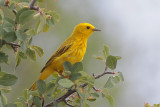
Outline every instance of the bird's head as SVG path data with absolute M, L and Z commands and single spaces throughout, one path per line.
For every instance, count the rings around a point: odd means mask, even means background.
M 98 29 L 97 29 L 92 25 L 88 23 L 81 23 L 77 25 L 74 29 L 74 34 L 76 35 L 80 34 L 81 37 L 82 35 L 86 37 L 87 38 L 95 31 L 102 31 Z

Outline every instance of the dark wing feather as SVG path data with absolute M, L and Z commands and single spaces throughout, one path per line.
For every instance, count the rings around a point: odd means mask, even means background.
M 45 68 L 49 66 L 54 60 L 57 56 L 58 57 L 62 55 L 66 52 L 68 51 L 66 50 L 69 50 L 72 45 L 72 44 L 64 46 L 63 45 L 55 52 L 47 62 L 41 71 L 41 74 L 43 72 Z M 63 46 L 63 47 L 62 48 L 62 46 Z

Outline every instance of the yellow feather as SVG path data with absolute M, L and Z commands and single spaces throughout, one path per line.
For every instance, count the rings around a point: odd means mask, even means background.
M 77 62 L 80 62 L 83 58 L 86 51 L 88 37 L 95 31 L 101 31 L 96 29 L 95 28 L 95 27 L 88 23 L 79 23 L 74 29 L 70 37 L 67 38 L 55 52 L 47 62 L 43 69 L 42 70 L 40 76 L 37 80 L 42 79 L 40 80 L 44 80 L 49 77 L 52 73 L 57 72 L 61 75 L 62 74 L 64 70 L 63 65 L 64 62 L 67 61 L 71 62 L 73 64 Z M 30 88 L 30 90 L 35 90 L 36 88 L 36 80 Z

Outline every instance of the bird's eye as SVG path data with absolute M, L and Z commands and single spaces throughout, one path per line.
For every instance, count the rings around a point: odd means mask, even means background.
M 88 27 L 87 25 L 87 29 L 90 29 L 89 25 Z

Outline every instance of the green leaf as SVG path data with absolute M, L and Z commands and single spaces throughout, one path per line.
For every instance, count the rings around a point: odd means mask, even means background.
M 21 61 L 21 58 L 17 52 L 16 59 L 16 67 L 18 67 Z
M 27 46 L 26 42 L 21 42 L 21 47 L 19 48 L 23 51 L 21 52 L 26 52 L 27 48 Z
M 16 33 L 13 31 L 9 31 L 11 32 L 7 32 L 4 36 L 3 34 L 3 39 L 7 41 L 8 42 L 14 42 L 17 38 Z
M 39 96 L 39 93 L 36 91 L 30 91 L 29 93 L 29 97 L 30 95 L 35 96 Z
M 27 55 L 26 57 L 25 53 L 19 51 L 18 54 L 21 58 L 26 59 L 27 59 Z
M 105 96 L 108 101 L 110 105 L 110 107 L 114 107 L 114 100 L 112 96 L 108 94 Z
M 40 57 L 42 57 L 44 53 L 43 49 L 41 47 L 37 46 L 32 46 L 33 49 L 37 52 Z
M 26 102 L 26 99 L 23 97 L 21 96 L 17 98 L 18 101 L 24 103 Z
M 28 89 L 25 89 L 23 92 L 23 96 L 27 102 L 28 98 Z
M 91 102 L 95 101 L 97 99 L 93 97 L 88 97 L 87 100 Z
M 71 75 L 69 77 L 70 80 L 73 81 L 74 81 L 80 78 L 81 76 L 81 74 L 79 73 L 71 73 Z
M 62 86 L 62 87 L 69 88 L 73 86 L 74 84 L 71 80 L 67 79 L 60 79 L 58 82 L 58 84 Z
M 26 10 L 22 12 L 19 17 L 19 23 L 25 23 L 29 21 L 34 17 L 31 16 L 35 13 L 34 12 L 33 10 Z
M 11 87 L 5 87 L 7 86 L 0 88 L 1 91 L 5 93 L 9 93 L 11 91 Z
M 35 30 L 36 33 L 39 33 L 43 30 L 44 26 L 46 23 L 45 17 L 42 15 L 40 15 L 40 18 L 36 25 Z
M 7 17 L 4 17 L 4 21 L 6 21 L 11 24 L 14 25 L 15 24 L 14 20 Z
M 66 71 L 65 70 L 64 75 L 67 76 L 71 75 L 71 71 Z
M 4 106 L 6 107 L 17 107 L 17 105 L 12 103 L 9 103 Z
M 23 107 L 23 104 L 20 102 L 16 102 L 14 103 L 18 106 L 16 107 Z
M 32 17 L 36 20 L 40 18 L 40 13 L 38 13 L 40 12 L 37 13 Z
M 42 80 L 38 80 L 36 84 L 37 88 L 39 92 L 39 93 L 44 94 L 45 93 L 47 88 L 46 83 Z
M 69 77 L 70 80 L 73 81 L 74 81 L 81 77 L 81 74 L 77 71 L 82 71 L 83 70 L 83 66 L 81 62 L 78 62 L 73 65 L 73 68 L 72 65 L 70 62 L 67 61 L 63 63 L 63 66 L 66 71 L 71 71 L 71 73 Z
M 50 82 L 51 83 L 47 84 L 47 91 L 48 91 L 52 90 L 55 86 L 55 84 Z
M 7 63 L 8 61 L 8 55 L 7 55 L 4 53 L 0 51 L 0 63 Z
M 119 60 L 123 58 L 120 56 L 115 56 L 117 60 Z
M 41 107 L 41 100 L 38 96 L 34 96 L 33 99 L 34 106 L 35 104 L 37 107 Z
M 45 24 L 44 29 L 43 27 L 43 32 L 48 32 L 50 28 L 48 24 Z
M 118 76 L 114 76 L 112 80 L 114 84 L 115 83 L 116 84 L 120 82 L 120 78 Z
M 31 44 L 33 39 L 32 40 L 32 36 L 28 41 L 29 46 Z
M 30 57 L 29 58 L 33 60 L 34 62 L 36 59 L 36 55 L 34 50 L 29 48 L 27 48 L 26 55 Z
M 1 92 L 0 90 L 1 95 L 0 93 L 0 95 L 2 106 L 5 107 L 5 106 L 7 103 L 7 99 Z
M 25 41 L 27 37 L 27 35 L 23 32 L 21 30 L 17 30 L 16 33 L 17 39 L 21 41 L 25 42 Z
M 52 98 L 56 98 L 58 95 L 59 97 L 59 95 L 62 91 L 62 89 L 60 89 L 56 88 L 52 93 Z
M 29 8 L 23 8 L 17 12 L 16 17 L 16 22 L 19 23 L 19 18 L 21 14 L 25 11 L 30 10 Z
M 107 58 L 109 56 L 110 52 L 110 50 L 108 46 L 106 45 L 104 45 L 104 49 L 105 57 Z
M 14 2 L 13 2 L 11 3 L 10 4 L 9 9 L 11 9 L 12 10 L 16 8 L 14 7 L 16 7 Z
M 30 29 L 25 32 L 25 33 L 30 36 L 31 36 L 31 37 L 36 35 L 36 32 L 32 29 Z
M 83 66 L 81 62 L 78 62 L 74 64 L 73 67 L 73 71 L 72 72 L 84 71 L 83 70 Z
M 113 77 L 109 77 L 105 85 L 104 84 L 104 88 L 108 88 L 109 89 L 113 87 L 114 85 L 112 82 Z
M 67 61 L 63 63 L 63 68 L 64 66 L 65 71 L 72 71 L 72 64 L 69 62 Z
M 86 100 L 84 103 L 84 107 L 90 107 L 89 104 L 86 103 Z
M 4 73 L 6 72 L 0 72 L 0 85 L 6 86 L 10 86 L 16 83 L 17 79 L 18 79 L 15 75 Z
M 107 67 L 108 67 L 112 70 L 114 70 L 116 68 L 117 62 L 117 58 L 115 56 L 109 55 L 106 61 L 106 63 Z
M 124 78 L 122 72 L 118 72 L 118 74 L 117 72 L 118 76 L 121 80 L 122 81 L 124 81 Z
M 104 60 L 102 56 L 97 56 L 96 59 L 103 61 Z
M 36 34 L 40 33 L 37 31 L 40 24 L 40 18 L 39 18 L 35 26 L 35 31 L 34 29 L 35 34 Z
M 55 24 L 53 23 L 57 23 L 59 21 L 60 17 L 56 12 L 57 11 L 49 11 L 48 14 L 51 15 L 51 19 L 49 20 L 50 22 L 49 23 L 53 25 Z
M 92 88 L 95 82 L 95 78 L 92 76 L 91 76 L 85 75 L 87 76 L 83 76 L 78 80 L 84 83 L 87 83 L 90 88 Z M 83 70 L 83 72 L 84 72 L 84 71 Z M 80 71 L 80 73 L 81 73 L 81 72 Z

